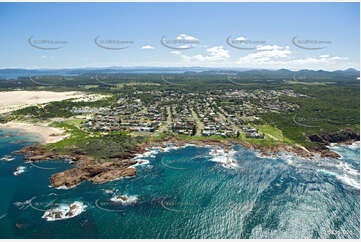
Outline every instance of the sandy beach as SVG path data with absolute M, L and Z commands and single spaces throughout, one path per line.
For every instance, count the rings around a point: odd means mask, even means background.
M 103 95 L 83 93 L 83 92 L 72 91 L 66 92 L 38 91 L 9 91 L 5 92 L 0 92 L 0 114 L 9 112 L 30 106 L 40 104 L 44 104 L 49 102 L 58 101 L 69 99 L 74 99 L 74 102 L 83 101 L 90 102 L 98 100 L 108 96 Z M 32 123 L 16 121 L 12 121 L 4 124 L 0 124 L 0 128 L 6 128 L 23 130 L 24 132 L 36 134 L 41 137 L 44 143 L 54 143 L 59 141 L 63 139 L 68 136 L 63 129 L 51 127 L 47 126 L 52 122 Z
M 39 91 L 8 91 L 6 92 L 0 92 L 0 114 L 5 113 L 23 108 L 29 106 L 33 105 L 42 104 L 54 101 L 59 101 L 67 99 L 76 98 L 83 98 L 89 95 L 84 93 L 75 91 L 65 92 Z
M 65 134 L 65 130 L 61 129 L 62 128 L 49 127 L 48 124 L 50 123 L 33 123 L 35 124 L 29 123 L 13 121 L 4 124 L 0 124 L 0 128 L 18 129 L 28 133 L 32 133 L 37 135 L 41 137 L 44 144 L 54 143 L 57 142 L 69 136 L 69 134 Z

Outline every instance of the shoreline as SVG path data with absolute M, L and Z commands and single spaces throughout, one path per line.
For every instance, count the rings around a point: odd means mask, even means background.
M 15 154 L 25 154 L 24 158 L 24 162 L 38 162 L 59 159 L 67 160 L 76 164 L 76 167 L 51 175 L 50 180 L 51 186 L 57 188 L 61 187 L 72 188 L 77 186 L 84 181 L 89 181 L 96 184 L 99 184 L 112 181 L 126 177 L 132 177 L 136 176 L 136 165 L 141 165 L 144 161 L 135 159 L 143 155 L 152 148 L 159 147 L 165 150 L 171 146 L 178 148 L 184 147 L 188 145 L 193 145 L 201 147 L 213 147 L 217 146 L 223 149 L 227 153 L 232 151 L 234 144 L 242 145 L 245 148 L 259 152 L 261 156 L 271 158 L 277 156 L 277 154 L 283 151 L 290 152 L 300 157 L 313 159 L 317 153 L 322 157 L 340 158 L 339 154 L 330 150 L 326 145 L 321 146 L 317 149 L 311 149 L 309 150 L 302 146 L 296 145 L 278 144 L 274 146 L 265 146 L 235 139 L 223 140 L 207 139 L 209 140 L 182 140 L 176 137 L 170 137 L 160 140 L 152 140 L 145 143 L 138 144 L 135 149 L 129 151 L 124 157 L 111 160 L 100 164 L 92 157 L 83 153 L 78 150 L 71 151 L 66 154 L 59 154 L 40 145 L 27 146 L 18 151 L 14 151 Z M 64 131 L 58 128 L 49 127 L 46 123 L 39 125 L 17 122 L 10 122 L 11 124 L 7 123 L 6 127 L 19 129 L 27 132 L 36 133 L 44 129 L 48 132 L 40 132 L 45 139 L 45 144 L 48 143 L 56 142 L 68 136 L 64 134 Z M 345 139 L 332 143 L 345 144 L 351 144 L 358 140 L 354 138 L 355 135 L 359 137 L 359 135 L 353 133 L 352 139 Z M 55 137 L 50 134 L 49 130 L 57 130 L 58 133 Z M 334 137 L 331 133 L 326 137 Z M 0 128 L 5 126 L 0 124 Z M 22 126 L 26 124 L 26 129 Z M 325 144 L 328 142 L 323 140 Z
M 46 123 L 33 123 L 14 121 L 9 121 L 11 122 L 4 123 L 0 123 L 0 128 L 5 129 L 10 129 L 19 130 L 26 133 L 35 135 L 41 139 L 39 143 L 42 144 L 46 144 L 55 143 L 64 139 L 70 136 L 69 134 L 65 134 L 65 130 L 60 128 L 50 127 L 48 122 Z

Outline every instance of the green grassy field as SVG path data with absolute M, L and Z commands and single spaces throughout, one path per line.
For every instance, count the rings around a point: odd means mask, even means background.
M 263 124 L 265 125 L 255 125 L 255 129 L 256 127 L 259 131 L 260 132 L 265 134 L 266 136 L 266 138 L 270 138 L 274 140 L 278 141 L 282 143 L 294 144 L 295 142 L 284 136 L 281 130 L 275 127 L 268 124 Z

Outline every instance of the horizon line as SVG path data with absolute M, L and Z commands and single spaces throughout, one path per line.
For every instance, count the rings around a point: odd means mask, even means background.
M 165 68 L 172 69 L 170 68 L 178 69 L 182 69 L 193 68 L 212 69 L 227 70 L 231 71 L 232 70 L 240 71 L 259 70 L 265 70 L 276 71 L 280 70 L 299 71 L 303 70 L 316 71 L 328 71 L 326 72 L 343 71 L 353 69 L 357 71 L 360 71 L 360 67 L 359 69 L 353 67 L 349 67 L 344 69 L 335 69 L 331 70 L 319 69 L 300 69 L 294 70 L 296 69 L 282 68 L 275 69 L 269 68 L 263 68 L 241 67 L 218 67 L 196 66 L 83 66 L 81 67 L 54 67 L 56 68 L 48 67 L 0 67 L 0 70 L 13 69 L 33 70 L 60 70 L 87 69 L 103 69 L 120 68 L 124 69 L 131 68 L 146 68 L 150 69 L 161 68 Z M 244 70 L 239 70 L 242 69 Z

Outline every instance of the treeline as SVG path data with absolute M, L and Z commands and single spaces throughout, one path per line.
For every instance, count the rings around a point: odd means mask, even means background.
M 46 103 L 48 104 L 27 107 L 19 110 L 14 111 L 13 114 L 17 116 L 29 116 L 32 118 L 37 119 L 44 120 L 57 117 L 68 118 L 75 115 L 70 111 L 74 108 L 79 108 L 87 106 L 90 107 L 105 107 L 110 106 L 116 102 L 118 96 L 114 96 L 91 102 L 73 102 L 72 100 L 68 100 Z
M 283 134 L 288 138 L 293 140 L 308 147 L 316 145 L 308 141 L 305 135 L 339 131 L 341 129 L 348 128 L 360 133 L 360 119 L 360 96 L 359 87 L 318 87 L 296 88 L 296 92 L 300 92 L 305 94 L 309 97 L 283 97 L 287 102 L 299 104 L 300 109 L 293 113 L 267 113 L 262 116 L 265 122 L 273 125 L 282 130 Z

